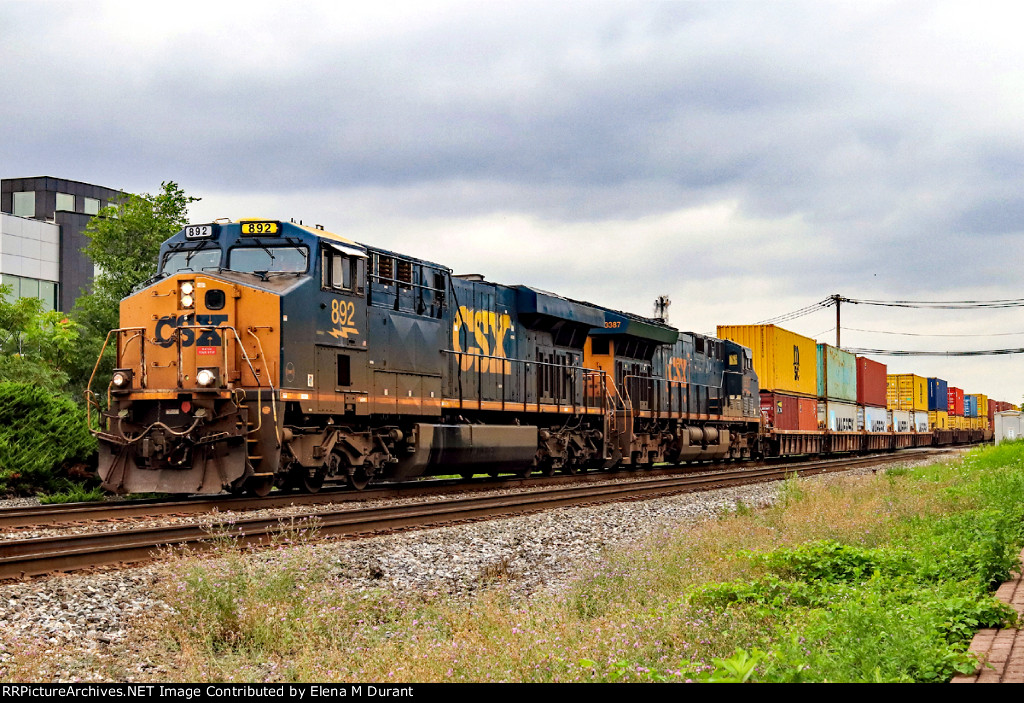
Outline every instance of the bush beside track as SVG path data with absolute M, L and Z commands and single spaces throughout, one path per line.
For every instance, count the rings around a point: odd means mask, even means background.
M 54 395 L 48 390 L 29 384 L 5 382 L 0 384 L 0 495 L 25 494 L 52 490 L 66 486 L 69 478 L 82 479 L 90 474 L 90 466 L 95 464 L 96 440 L 89 432 L 84 411 L 69 398 Z

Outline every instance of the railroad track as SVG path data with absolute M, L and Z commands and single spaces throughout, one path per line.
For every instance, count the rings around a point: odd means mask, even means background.
M 167 547 L 207 548 L 215 542 L 214 537 L 229 536 L 244 545 L 260 546 L 270 544 L 284 532 L 295 528 L 295 521 L 314 517 L 317 533 L 324 536 L 352 536 L 522 514 L 560 507 L 638 499 L 781 479 L 794 474 L 803 476 L 893 462 L 893 455 L 876 456 L 740 469 L 700 475 L 670 475 L 635 481 L 593 485 L 585 483 L 537 488 L 505 495 L 447 498 L 429 502 L 395 506 L 346 508 L 291 517 L 286 522 L 277 517 L 243 518 L 216 526 L 192 524 L 90 533 L 67 536 L 0 541 L 0 579 L 9 580 L 58 571 L 72 571 L 107 565 L 148 560 Z M 928 450 L 902 458 L 929 456 L 943 450 Z
M 303 506 L 445 494 L 454 491 L 486 491 L 517 487 L 547 486 L 604 481 L 611 478 L 635 475 L 639 478 L 670 476 L 719 470 L 711 465 L 700 464 L 680 467 L 675 466 L 644 470 L 640 472 L 594 472 L 572 476 L 568 475 L 540 478 L 523 478 L 508 476 L 496 479 L 483 478 L 467 481 L 460 479 L 434 479 L 385 485 L 358 492 L 343 488 L 328 488 L 316 494 L 277 492 L 262 498 L 247 496 L 197 496 L 169 501 L 161 499 L 55 504 L 0 509 L 0 530 L 90 522 L 116 521 L 134 518 L 179 515 L 193 515 L 211 512 L 239 512 L 295 506 Z M 747 470 L 779 464 L 757 462 L 743 465 Z M 848 464 L 852 459 L 832 459 L 816 463 Z M 905 456 L 915 456 L 919 450 L 907 450 Z M 891 453 L 871 456 L 892 457 Z

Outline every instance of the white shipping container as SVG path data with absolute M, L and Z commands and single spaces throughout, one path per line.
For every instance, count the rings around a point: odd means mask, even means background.
M 843 432 L 851 432 L 856 431 L 857 427 L 858 406 L 853 403 L 842 402 L 830 400 L 818 400 L 818 416 L 819 426 L 832 431 Z
M 888 430 L 889 422 L 889 411 L 884 408 L 867 406 L 858 408 L 863 414 L 864 419 L 863 430 L 868 432 L 883 433 Z
M 913 416 L 913 420 L 916 432 L 925 433 L 929 432 L 929 428 L 928 411 L 914 411 Z
M 1018 411 L 1008 410 L 994 413 L 994 439 L 997 444 L 1003 441 L 1011 441 L 1024 439 L 1024 414 Z
M 910 432 L 913 428 L 913 417 L 911 411 L 899 410 L 888 411 L 891 415 L 890 425 L 893 432 Z

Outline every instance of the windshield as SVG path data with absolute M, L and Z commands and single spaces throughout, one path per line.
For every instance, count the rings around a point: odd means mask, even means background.
M 208 268 L 215 268 L 220 266 L 221 254 L 221 248 L 204 248 L 197 249 L 180 250 L 168 253 L 164 258 L 162 272 L 169 275 L 183 270 L 198 271 Z
M 285 247 L 240 247 L 229 250 L 229 268 L 236 271 L 249 272 L 306 272 L 308 267 L 308 247 L 287 246 Z

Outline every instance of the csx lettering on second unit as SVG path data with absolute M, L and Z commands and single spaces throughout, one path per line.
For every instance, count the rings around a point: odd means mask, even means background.
M 509 314 L 500 314 L 490 311 L 477 311 L 460 305 L 453 327 L 453 347 L 456 352 L 465 352 L 461 356 L 461 367 L 463 371 L 476 370 L 486 373 L 501 373 L 507 375 L 511 374 L 511 364 L 506 361 L 482 357 L 494 357 L 507 358 L 505 340 L 512 327 L 512 322 Z

